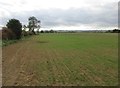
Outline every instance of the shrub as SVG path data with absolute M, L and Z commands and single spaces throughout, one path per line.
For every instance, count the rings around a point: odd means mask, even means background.
M 5 40 L 12 39 L 16 39 L 16 36 L 14 32 L 10 29 L 3 27 L 2 30 L 2 39 Z
M 28 33 L 24 30 L 22 30 L 22 36 L 28 36 Z
M 11 19 L 11 21 L 10 19 L 6 26 L 14 32 L 16 36 L 16 39 L 20 39 L 21 38 L 22 30 L 22 25 L 19 20 L 15 19 Z

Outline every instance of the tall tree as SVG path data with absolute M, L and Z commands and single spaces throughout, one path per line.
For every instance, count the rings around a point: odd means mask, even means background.
M 29 21 L 28 24 L 29 31 L 32 31 L 35 35 L 35 30 L 34 30 L 36 27 L 38 32 L 40 28 L 40 23 L 42 22 L 35 17 L 33 16 L 31 17 L 29 17 L 28 20 Z
M 16 36 L 16 39 L 20 39 L 21 38 L 22 30 L 22 25 L 19 20 L 15 19 L 10 19 L 9 22 L 7 22 L 6 26 L 14 32 Z
M 37 28 L 37 24 L 38 20 L 37 21 L 36 17 L 32 16 L 33 17 L 29 17 L 28 21 L 29 21 L 28 25 L 29 31 L 31 31 L 35 33 L 34 29 Z

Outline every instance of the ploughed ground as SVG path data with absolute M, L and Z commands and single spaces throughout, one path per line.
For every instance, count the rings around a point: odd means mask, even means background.
M 48 38 L 46 40 L 42 39 L 45 41 L 40 40 L 39 36 L 33 36 L 27 39 L 7 46 L 2 48 L 2 85 L 5 86 L 55 86 L 59 86 L 64 85 L 71 86 L 78 85 L 82 86 L 91 85 L 117 85 L 117 67 L 116 63 L 117 59 L 107 58 L 110 57 L 117 58 L 117 56 L 116 55 L 112 55 L 113 52 L 118 53 L 115 50 L 111 51 L 112 49 L 101 48 L 91 49 L 88 52 L 88 49 L 84 50 L 80 49 L 74 49 L 74 47 L 69 49 L 64 50 L 66 48 L 62 45 L 60 46 L 59 41 L 63 41 L 62 39 L 57 41 L 59 42 L 56 45 L 54 41 L 52 42 L 47 40 Z M 64 42 L 67 41 L 70 45 L 69 40 L 64 39 Z M 67 45 L 66 47 L 69 48 L 67 44 L 67 43 L 63 45 Z M 62 48 L 64 49 L 59 49 L 59 47 L 64 47 Z M 58 44 L 58 48 L 55 47 Z M 105 52 L 99 52 L 103 50 Z M 71 44 L 70 48 L 71 47 L 72 47 L 72 42 Z M 77 45 L 77 40 L 76 43 Z

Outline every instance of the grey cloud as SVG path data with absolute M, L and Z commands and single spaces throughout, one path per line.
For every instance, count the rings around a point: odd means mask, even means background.
M 34 16 L 41 20 L 43 26 L 58 26 L 63 25 L 67 26 L 83 24 L 84 25 L 90 25 L 92 26 L 94 24 L 100 26 L 117 26 L 118 15 L 117 8 L 117 3 L 109 3 L 109 4 L 99 7 L 101 8 L 97 11 L 91 10 L 91 8 L 71 8 L 66 10 L 58 9 L 37 10 L 31 11 L 19 12 L 21 13 L 8 12 L 11 14 L 11 18 L 15 18 L 20 20 L 22 23 L 26 24 L 28 20 L 28 17 L 33 16 Z M 7 19 L 7 17 L 4 17 L 3 20 Z

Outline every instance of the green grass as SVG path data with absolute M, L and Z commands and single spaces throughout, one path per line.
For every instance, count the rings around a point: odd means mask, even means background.
M 35 70 L 38 77 L 39 83 L 39 85 L 79 85 L 86 86 L 105 85 L 109 85 L 107 86 L 113 85 L 117 85 L 118 83 L 118 35 L 114 33 L 66 33 L 60 33 L 56 34 L 52 33 L 54 34 L 41 34 L 37 36 L 32 37 L 33 45 L 32 43 L 31 50 L 39 52 L 39 57 L 36 57 L 33 63 L 33 66 Z
M 17 42 L 19 40 L 2 40 L 1 43 L 0 47 L 1 45 L 2 47 L 5 46 L 12 44 Z
M 18 42 L 11 46 L 6 46 L 8 47 L 3 48 L 4 53 L 3 54 L 3 66 L 4 66 L 9 70 L 2 70 L 7 74 L 4 74 L 5 79 L 2 81 L 7 85 L 12 84 L 10 85 L 14 85 L 14 81 L 18 83 L 16 84 L 23 85 L 47 86 L 46 85 L 52 86 L 84 86 L 114 86 L 118 85 L 118 34 L 116 33 L 43 33 L 41 34 L 24 38 Z M 7 41 L 8 44 L 13 41 Z
M 25 41 L 31 36 L 28 36 L 24 37 L 20 38 L 22 39 L 16 40 L 18 39 L 8 40 L 0 40 L 0 47 L 8 46 L 8 45 L 16 43 L 20 41 Z

